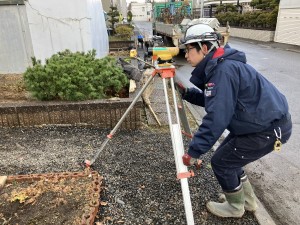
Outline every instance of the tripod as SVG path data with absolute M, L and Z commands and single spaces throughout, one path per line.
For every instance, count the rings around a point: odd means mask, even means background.
M 194 221 L 191 202 L 190 198 L 190 194 L 188 184 L 188 178 L 194 176 L 193 171 L 188 171 L 187 167 L 183 164 L 182 157 L 184 154 L 184 148 L 181 130 L 180 123 L 180 117 L 187 121 L 185 113 L 179 113 L 178 107 L 176 99 L 176 95 L 174 82 L 175 72 L 175 67 L 167 62 L 164 66 L 160 64 L 155 66 L 155 70 L 153 72 L 127 109 L 113 129 L 107 136 L 106 140 L 102 143 L 99 149 L 96 153 L 94 157 L 91 161 L 87 160 L 85 162 L 86 166 L 89 167 L 95 162 L 99 155 L 106 145 L 112 138 L 115 133 L 122 123 L 142 94 L 149 85 L 155 76 L 159 75 L 162 79 L 163 83 L 166 106 L 169 126 L 170 130 L 175 161 L 177 174 L 177 179 L 179 179 L 181 183 L 182 195 L 183 195 L 184 205 L 187 223 L 189 225 L 194 225 Z M 167 88 L 167 84 L 166 79 L 170 80 L 172 95 L 176 117 L 175 122 L 172 121 L 171 112 L 171 108 L 169 102 L 169 98 Z M 182 110 L 184 108 L 179 108 Z

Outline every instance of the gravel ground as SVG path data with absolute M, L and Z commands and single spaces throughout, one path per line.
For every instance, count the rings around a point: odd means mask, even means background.
M 98 171 L 104 178 L 103 190 L 100 201 L 108 203 L 101 207 L 96 221 L 100 221 L 104 224 L 154 224 L 179 225 L 186 224 L 183 202 L 181 192 L 180 181 L 176 181 L 176 171 L 169 131 L 146 129 L 135 131 L 119 131 L 103 151 L 94 165 L 94 169 Z M 81 127 L 60 127 L 50 126 L 35 128 L 0 128 L 0 175 L 10 175 L 70 171 L 80 171 L 84 169 L 78 164 L 85 159 L 91 159 L 110 130 L 100 130 L 95 128 Z M 196 176 L 189 179 L 189 183 L 194 214 L 195 224 L 231 224 L 253 225 L 258 224 L 253 214 L 247 212 L 242 219 L 222 219 L 209 214 L 205 207 L 206 202 L 210 199 L 217 200 L 217 194 L 221 191 L 215 179 L 209 163 L 212 152 L 205 154 L 202 170 L 196 171 Z M 184 145 L 187 146 L 187 140 Z

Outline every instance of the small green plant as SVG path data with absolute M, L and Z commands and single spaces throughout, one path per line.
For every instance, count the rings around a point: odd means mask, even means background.
M 109 18 L 108 20 L 110 24 L 110 28 L 111 28 L 114 35 L 115 32 L 115 24 L 118 23 L 119 19 L 119 15 L 120 15 L 119 11 L 118 11 L 116 6 L 111 5 L 110 7 L 110 11 L 106 14 L 110 17 Z
M 118 36 L 125 40 L 130 40 L 133 35 L 134 35 L 133 30 L 134 29 L 130 26 L 126 25 L 119 25 L 115 30 Z
M 29 67 L 24 74 L 24 79 L 27 90 L 31 92 L 33 96 L 40 100 L 68 100 L 72 101 L 96 99 L 106 98 L 116 94 L 122 89 L 127 86 L 129 82 L 121 67 L 117 66 L 115 57 L 105 57 L 101 59 L 96 59 L 96 51 L 94 50 L 87 53 L 81 52 L 72 53 L 71 51 L 65 50 L 54 55 L 49 59 L 47 59 L 45 65 L 42 64 L 40 60 L 32 59 L 33 67 Z
M 127 16 L 127 20 L 130 24 L 132 21 L 132 19 L 133 15 L 131 11 L 128 11 Z

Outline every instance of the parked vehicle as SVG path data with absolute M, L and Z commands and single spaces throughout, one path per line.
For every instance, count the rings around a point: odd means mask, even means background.
M 214 30 L 218 31 L 220 23 L 216 18 L 199 18 L 193 19 L 192 11 L 192 1 L 170 2 L 164 3 L 154 3 L 154 10 L 153 35 L 163 36 L 162 37 L 166 45 L 180 47 L 180 40 L 183 36 L 187 28 L 192 25 L 199 23 L 209 24 Z M 228 42 L 229 35 L 229 25 L 225 32 L 220 32 L 223 38 L 224 45 Z

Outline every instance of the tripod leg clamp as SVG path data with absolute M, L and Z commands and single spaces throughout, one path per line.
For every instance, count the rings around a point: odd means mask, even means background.
M 178 173 L 177 175 L 177 179 L 189 178 L 194 176 L 195 175 L 193 170 L 191 170 L 187 172 Z

